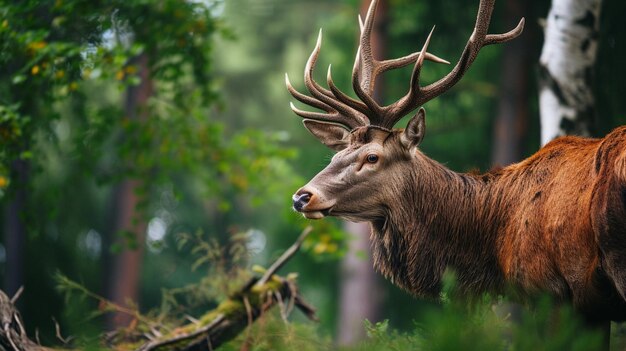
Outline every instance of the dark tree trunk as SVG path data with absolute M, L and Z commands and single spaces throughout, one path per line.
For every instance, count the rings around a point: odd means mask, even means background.
M 6 252 L 6 272 L 4 286 L 7 293 L 11 296 L 24 284 L 24 264 L 25 244 L 27 232 L 24 220 L 26 201 L 26 195 L 30 170 L 29 162 L 25 160 L 15 160 L 12 164 L 12 171 L 15 182 L 13 189 L 12 197 L 6 206 L 4 216 L 4 241 Z
M 524 155 L 524 146 L 528 133 L 529 107 L 529 82 L 531 62 L 531 46 L 534 30 L 534 26 L 526 26 L 525 31 L 521 36 L 503 46 L 503 55 L 500 72 L 499 97 L 497 114 L 494 126 L 494 140 L 492 150 L 492 164 L 504 166 L 521 160 Z M 522 0 L 511 0 L 506 2 L 504 23 L 516 23 L 522 17 L 529 18 L 531 2 Z

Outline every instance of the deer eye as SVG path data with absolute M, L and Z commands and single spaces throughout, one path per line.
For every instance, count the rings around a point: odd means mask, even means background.
M 367 162 L 373 164 L 377 162 L 379 158 L 378 155 L 374 154 L 368 154 L 366 158 Z

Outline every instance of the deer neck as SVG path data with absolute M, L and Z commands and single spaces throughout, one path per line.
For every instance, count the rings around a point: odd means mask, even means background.
M 476 177 L 468 175 L 455 173 L 420 153 L 412 159 L 413 165 L 402 178 L 402 184 L 396 186 L 397 192 L 394 196 L 395 206 L 388 206 L 385 217 L 372 222 L 372 250 L 375 267 L 390 280 L 413 293 L 422 296 L 437 296 L 440 291 L 443 275 L 446 269 L 452 269 L 456 274 L 458 291 L 462 293 L 473 291 L 492 291 L 501 288 L 502 275 L 497 263 L 495 230 L 484 225 L 492 222 L 479 218 L 489 214 L 481 205 L 481 198 L 486 193 L 488 185 Z

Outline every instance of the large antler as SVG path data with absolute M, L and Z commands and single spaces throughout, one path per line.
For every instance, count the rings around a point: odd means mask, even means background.
M 387 129 L 392 128 L 397 121 L 416 108 L 445 92 L 460 80 L 473 62 L 482 47 L 493 44 L 506 42 L 518 36 L 523 31 L 524 21 L 523 17 L 515 29 L 503 34 L 487 34 L 495 0 L 481 0 L 474 29 L 457 64 L 447 75 L 435 82 L 424 87 L 419 85 L 419 79 L 424 60 L 442 63 L 448 62 L 427 52 L 428 47 L 434 28 L 430 33 L 421 51 L 393 60 L 378 61 L 373 56 L 371 45 L 371 34 L 378 0 L 372 0 L 364 23 L 359 16 L 361 34 L 352 75 L 353 88 L 360 101 L 353 99 L 339 90 L 332 81 L 330 65 L 328 70 L 327 81 L 330 90 L 322 87 L 311 78 L 321 47 L 321 30 L 318 39 L 317 44 L 308 61 L 305 70 L 305 85 L 312 96 L 307 96 L 295 90 L 286 76 L 287 89 L 296 99 L 305 104 L 322 110 L 327 113 L 303 111 L 291 105 L 292 111 L 304 118 L 337 123 L 351 129 L 367 125 L 373 125 Z M 414 63 L 409 89 L 405 96 L 390 105 L 382 106 L 373 98 L 374 84 L 378 75 L 388 70 L 403 67 Z

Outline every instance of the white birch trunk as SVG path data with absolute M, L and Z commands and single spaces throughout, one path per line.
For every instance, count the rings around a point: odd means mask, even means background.
M 540 70 L 539 95 L 541 126 L 541 141 L 543 145 L 558 136 L 569 134 L 589 135 L 594 115 L 594 99 L 591 85 L 593 68 L 596 58 L 601 0 L 553 0 L 545 26 L 545 38 L 540 59 Z

